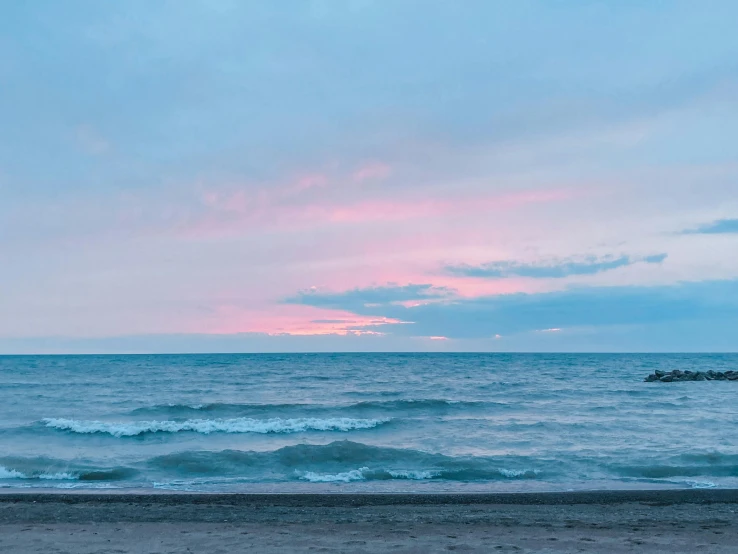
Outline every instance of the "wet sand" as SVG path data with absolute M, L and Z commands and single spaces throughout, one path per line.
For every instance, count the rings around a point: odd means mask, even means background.
M 622 491 L 525 494 L 283 494 L 265 495 L 155 494 L 76 494 L 44 493 L 0 494 L 0 553 L 144 553 L 337 552 L 375 553 L 388 552 L 609 552 L 738 552 L 738 490 L 656 491 Z

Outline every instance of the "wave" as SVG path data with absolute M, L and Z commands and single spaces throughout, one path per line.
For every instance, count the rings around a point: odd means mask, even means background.
M 614 468 L 616 474 L 627 477 L 631 477 L 651 479 L 665 479 L 677 477 L 699 477 L 703 476 L 722 477 L 738 477 L 738 465 L 732 464 L 718 464 L 716 465 L 654 465 L 632 466 L 621 466 Z
M 427 480 L 475 481 L 537 479 L 543 472 L 528 460 L 507 456 L 499 458 L 467 456 L 452 456 L 409 449 L 375 446 L 349 441 L 335 441 L 328 444 L 300 444 L 269 451 L 247 451 L 233 450 L 213 451 L 191 450 L 139 460 L 128 467 L 100 467 L 91 462 L 68 461 L 42 457 L 28 458 L 0 457 L 0 486 L 53 486 L 58 487 L 103 486 L 107 483 L 129 481 L 125 486 L 189 486 L 230 485 L 247 482 L 254 483 L 304 481 L 316 483 L 403 480 L 418 481 Z
M 2 461 L 4 465 L 0 465 L 0 480 L 16 480 L 57 481 L 82 481 L 86 482 L 99 481 L 118 481 L 130 479 L 138 475 L 138 471 L 132 468 L 120 467 L 103 469 L 84 466 L 79 466 L 75 468 L 73 463 L 45 458 L 36 458 L 24 459 L 16 458 Z
M 10 479 L 25 478 L 24 474 L 15 470 L 6 468 L 7 467 L 0 466 L 0 479 Z
M 202 434 L 221 433 L 257 433 L 261 434 L 280 433 L 293 433 L 309 431 L 348 431 L 370 429 L 389 422 L 389 418 L 380 419 L 320 418 L 292 418 L 288 419 L 276 418 L 261 420 L 249 418 L 215 419 L 196 419 L 181 421 L 172 420 L 119 422 L 85 421 L 57 418 L 46 418 L 41 421 L 47 427 L 82 434 L 107 434 L 116 437 L 129 437 L 152 433 L 166 433 L 193 432 Z
M 475 401 L 461 401 L 441 399 L 405 399 L 403 400 L 367 401 L 340 405 L 296 403 L 259 404 L 253 403 L 212 403 L 190 404 L 168 404 L 137 408 L 129 413 L 134 416 L 149 415 L 187 416 L 203 414 L 228 415 L 258 415 L 291 412 L 316 412 L 353 413 L 370 411 L 395 412 L 404 412 L 464 410 L 487 407 L 506 407 L 507 404 L 491 402 Z
M 317 483 L 340 482 L 346 482 L 366 480 L 409 479 L 407 480 L 422 480 L 436 478 L 443 474 L 439 471 L 397 470 L 372 470 L 368 467 L 363 467 L 359 469 L 335 474 L 322 474 L 310 471 L 298 474 L 301 479 Z
M 324 445 L 299 444 L 265 452 L 228 450 L 220 451 L 187 451 L 156 457 L 149 461 L 150 467 L 167 473 L 190 477 L 200 476 L 251 477 L 255 480 L 289 480 L 295 478 L 312 482 L 346 482 L 364 480 L 385 480 L 396 479 L 415 480 L 438 479 L 461 481 L 476 481 L 522 479 L 536 479 L 544 473 L 540 468 L 519 466 L 530 465 L 530 460 L 507 456 L 502 458 L 466 456 L 457 457 L 408 449 L 374 446 L 350 441 L 335 441 Z
M 196 490 L 203 487 L 232 487 L 240 483 L 338 483 L 396 481 L 435 481 L 476 483 L 539 480 L 554 483 L 564 483 L 573 480 L 604 479 L 616 482 L 649 482 L 684 487 L 705 487 L 722 486 L 738 477 L 737 454 L 710 452 L 680 454 L 657 462 L 626 465 L 603 464 L 594 457 L 585 456 L 567 460 L 530 456 L 502 455 L 451 455 L 414 449 L 372 445 L 345 440 L 321 444 L 297 444 L 267 451 L 239 450 L 187 450 L 126 462 L 127 466 L 110 467 L 88 460 L 63 460 L 41 457 L 25 458 L 0 456 L 0 486 L 99 487 L 108 484 L 119 486 L 184 486 Z
M 536 479 L 539 473 L 534 470 L 509 470 L 502 468 L 494 470 L 488 470 L 482 474 L 472 471 L 463 472 L 457 471 L 431 470 L 401 470 L 373 469 L 363 467 L 357 470 L 332 474 L 323 474 L 309 471 L 298 474 L 301 479 L 311 482 L 318 483 L 343 482 L 381 480 L 421 480 L 438 479 L 463 481 L 486 480 L 493 480 L 502 478 L 515 479 Z
M 679 454 L 642 464 L 620 465 L 608 465 L 605 469 L 621 476 L 648 479 L 660 479 L 700 477 L 738 477 L 738 454 L 715 451 L 694 451 Z

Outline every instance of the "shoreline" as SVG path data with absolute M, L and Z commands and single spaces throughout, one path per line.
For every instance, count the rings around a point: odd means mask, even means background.
M 175 504 L 304 507 L 347 507 L 413 505 L 536 505 L 619 504 L 637 502 L 650 502 L 674 504 L 738 504 L 738 489 L 649 489 L 562 491 L 540 492 L 504 492 L 496 493 L 456 492 L 452 493 L 338 492 L 255 493 L 146 491 L 100 491 L 92 489 L 71 492 L 55 489 L 19 491 L 15 490 L 0 490 L 0 506 L 11 503 L 115 504 L 124 503 L 135 503 L 168 505 Z

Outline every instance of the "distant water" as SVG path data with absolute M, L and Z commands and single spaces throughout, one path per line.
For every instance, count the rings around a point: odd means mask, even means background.
M 738 355 L 374 354 L 296 354 L 288 355 L 64 356 L 0 356 L 0 488 L 143 489 L 210 491 L 510 491 L 666 487 L 738 487 L 738 382 L 643 383 L 643 378 L 655 370 L 738 370 Z

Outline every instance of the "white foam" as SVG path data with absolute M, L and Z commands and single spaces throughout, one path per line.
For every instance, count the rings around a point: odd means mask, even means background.
M 173 481 L 171 482 L 153 482 L 152 485 L 154 489 L 166 490 L 187 491 L 193 491 L 197 489 L 193 488 L 195 484 L 191 482 L 181 481 Z
M 26 475 L 20 472 L 0 466 L 0 479 L 23 479 L 27 478 Z
M 46 473 L 38 475 L 38 478 L 44 480 L 77 480 L 79 476 L 66 472 L 59 472 L 61 473 L 46 474 Z
M 289 419 L 275 418 L 263 420 L 248 418 L 218 419 L 195 419 L 183 421 L 174 421 L 168 420 L 156 421 L 112 422 L 90 421 L 82 421 L 58 418 L 47 418 L 41 421 L 48 427 L 82 434 L 99 433 L 109 434 L 116 437 L 135 436 L 146 433 L 161 432 L 174 433 L 187 431 L 207 434 L 219 432 L 226 433 L 291 433 L 309 431 L 347 431 L 373 428 L 389 421 L 389 419 L 315 418 L 293 418 Z
M 106 483 L 94 483 L 65 482 L 54 485 L 52 488 L 61 489 L 118 489 L 123 488 L 118 486 Z
M 43 473 L 36 475 L 28 475 L 16 470 L 8 469 L 0 465 L 0 479 L 30 479 L 53 480 L 78 480 L 78 476 L 67 472 L 51 473 Z
M 312 472 L 306 472 L 301 475 L 301 478 L 310 482 L 317 483 L 340 482 L 347 482 L 363 480 L 365 479 L 364 472 L 369 471 L 369 467 L 364 467 L 357 470 L 351 470 L 351 471 L 334 474 L 320 474 Z
M 440 475 L 442 473 L 435 471 L 425 471 L 407 470 L 403 470 L 397 471 L 391 470 L 387 472 L 394 478 L 399 479 L 420 480 L 431 479 Z
M 373 474 L 382 474 L 381 470 L 376 472 L 367 467 L 362 467 L 357 470 L 353 470 L 334 474 L 323 474 L 312 472 L 305 472 L 300 474 L 300 478 L 308 481 L 317 483 L 336 482 L 348 482 L 365 480 Z M 408 470 L 389 470 L 385 473 L 396 479 L 422 480 L 435 478 L 441 472 L 431 471 Z
M 700 489 L 714 488 L 718 486 L 714 483 L 709 481 L 685 481 L 691 488 Z
M 523 477 L 531 474 L 536 475 L 539 473 L 538 470 L 516 470 L 500 469 L 499 471 L 504 477 L 513 478 Z

